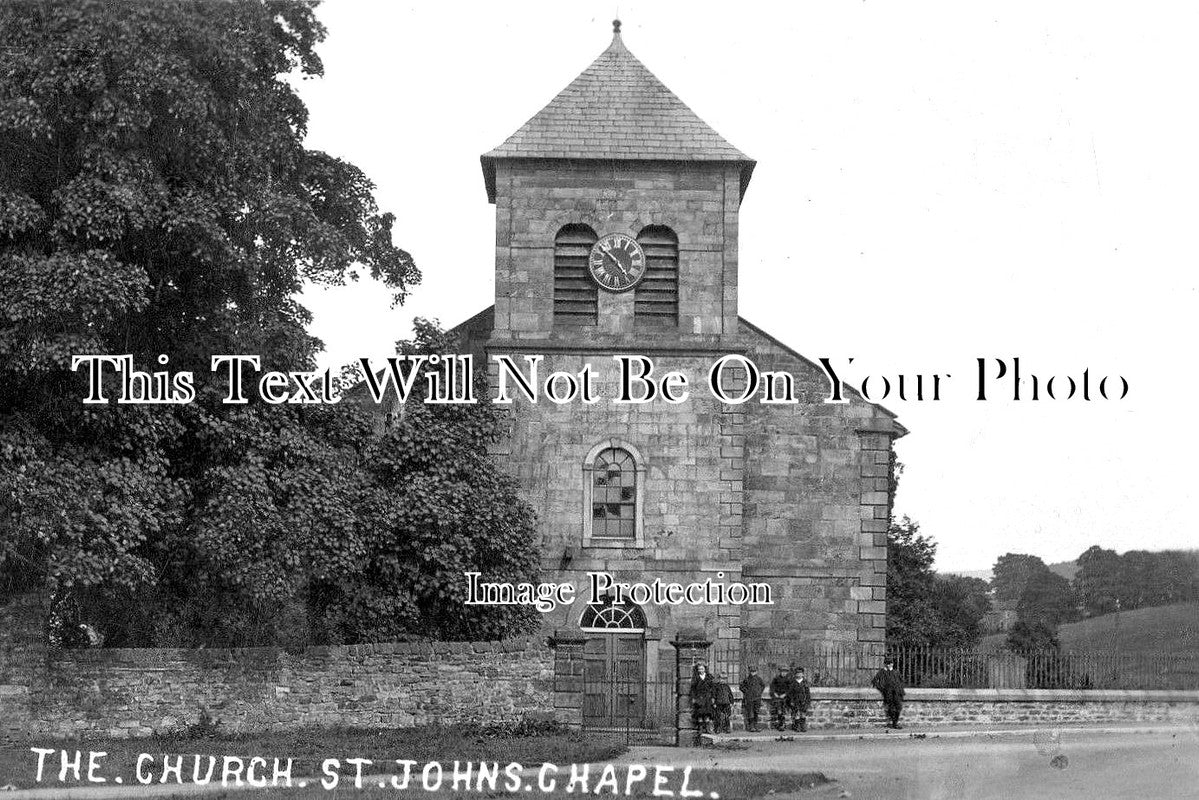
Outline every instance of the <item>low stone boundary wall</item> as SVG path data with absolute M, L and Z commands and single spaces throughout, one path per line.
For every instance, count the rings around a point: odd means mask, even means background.
M 234 733 L 293 729 L 301 725 L 379 728 L 429 724 L 509 722 L 552 710 L 553 654 L 542 641 L 524 637 L 504 642 L 466 643 L 425 642 L 308 648 L 294 655 L 273 647 L 217 650 L 113 649 L 65 651 L 52 655 L 24 697 L 9 697 L 14 712 L 26 701 L 27 734 L 35 736 L 72 737 L 86 734 L 127 737 L 175 731 L 197 723 L 205 713 L 220 725 L 218 731 Z
M 35 595 L 21 595 L 6 603 L 0 603 L 0 740 L 19 738 L 27 731 L 31 723 L 30 711 L 31 687 L 43 672 L 46 650 L 44 639 L 44 612 L 41 600 Z
M 1180 724 L 1199 724 L 1199 691 L 1044 690 L 1022 689 L 917 689 L 906 689 L 902 720 L 906 724 L 1051 724 L 1125 722 L 1156 722 Z M 814 687 L 812 691 L 812 705 L 808 721 L 812 728 L 854 728 L 879 726 L 885 723 L 879 692 L 869 688 L 832 688 Z
M 33 597 L 0 607 L 0 738 L 104 736 L 128 737 L 175 732 L 209 718 L 225 733 L 291 730 L 299 726 L 384 728 L 431 724 L 514 722 L 527 717 L 555 718 L 578 729 L 583 723 L 583 638 L 565 637 L 548 642 L 535 638 L 475 643 L 420 642 L 307 648 L 297 654 L 274 648 L 174 650 L 170 649 L 101 649 L 48 652 L 41 634 L 42 605 Z M 1199 725 L 1199 691 L 1038 690 L 1022 689 L 913 689 L 907 690 L 903 718 L 909 724 L 1045 724 L 1141 722 Z M 866 728 L 884 724 L 879 694 L 870 688 L 812 687 L 811 728 Z M 694 741 L 686 693 L 692 664 L 706 661 L 709 641 L 676 640 L 678 742 Z M 763 704 L 763 724 L 769 720 L 768 702 Z

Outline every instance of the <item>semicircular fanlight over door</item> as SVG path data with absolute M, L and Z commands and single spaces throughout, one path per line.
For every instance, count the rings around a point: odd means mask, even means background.
M 583 703 L 583 725 L 588 728 L 639 727 L 646 725 L 645 627 L 646 619 L 643 610 L 634 603 L 615 603 L 609 595 L 599 604 L 586 606 L 580 618 L 580 629 L 589 635 L 584 647 Z
M 585 631 L 614 632 L 618 631 L 635 632 L 644 632 L 646 625 L 646 618 L 644 612 L 638 605 L 629 602 L 615 603 L 610 595 L 603 598 L 600 604 L 586 606 L 580 618 L 580 628 Z

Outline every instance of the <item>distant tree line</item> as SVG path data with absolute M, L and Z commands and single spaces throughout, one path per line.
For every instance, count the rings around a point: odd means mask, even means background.
M 1199 551 L 1129 551 L 1121 555 L 1095 545 L 1077 558 L 1078 570 L 1072 581 L 1052 570 L 1039 556 L 1007 552 L 995 561 L 991 583 L 976 578 L 938 574 L 932 569 L 937 545 L 932 538 L 919 533 L 919 525 L 906 517 L 891 525 L 888 535 L 888 645 L 973 648 L 984 634 L 984 618 L 995 605 L 1014 610 L 1017 618 L 1007 632 L 1007 647 L 1018 650 L 1050 650 L 1059 648 L 1058 626 L 1087 617 L 1125 610 L 1199 600 Z
M 1117 610 L 1126 610 L 1199 600 L 1199 552 L 1172 550 L 1152 552 L 1134 549 L 1121 555 L 1094 545 L 1077 558 L 1079 569 L 1074 579 L 1074 588 L 1087 615 L 1107 614 Z
M 996 603 L 1015 605 L 1017 620 L 1008 633 L 1008 646 L 1017 649 L 1038 649 L 1058 647 L 1057 630 L 1060 624 L 1117 611 L 1199 600 L 1199 552 L 1172 550 L 1152 552 L 1136 550 L 1121 554 L 1095 546 L 1089 548 L 1077 558 L 1078 570 L 1072 582 L 1054 572 L 1034 555 L 1008 553 L 996 560 L 991 585 Z

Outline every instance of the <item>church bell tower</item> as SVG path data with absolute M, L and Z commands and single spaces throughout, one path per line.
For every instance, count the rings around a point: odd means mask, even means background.
M 585 638 L 586 668 L 600 674 L 642 675 L 649 686 L 672 656 L 671 640 L 697 633 L 713 643 L 712 660 L 734 671 L 760 657 L 760 647 L 785 647 L 788 659 L 812 663 L 832 646 L 870 675 L 882 653 L 885 630 L 887 550 L 893 440 L 906 433 L 890 412 L 853 394 L 847 403 L 826 404 L 828 381 L 818 365 L 738 315 L 738 233 L 740 208 L 755 162 L 716 133 L 655 77 L 624 45 L 617 21 L 610 45 L 553 100 L 481 160 L 488 198 L 496 207 L 495 303 L 455 329 L 469 351 L 487 358 L 500 354 L 534 360 L 543 375 L 595 373 L 595 402 L 517 402 L 508 408 L 508 432 L 494 450 L 537 513 L 542 579 L 581 586 L 597 572 L 631 584 L 763 584 L 773 592 L 770 602 L 699 604 L 617 599 L 592 606 L 581 591 L 574 604 L 543 615 L 545 632 Z M 794 393 L 786 403 L 725 403 L 705 387 L 713 364 L 731 353 L 793 378 Z M 670 369 L 690 378 L 687 401 L 617 403 L 619 355 L 646 355 L 659 375 Z M 596 696 L 592 724 L 616 726 L 623 721 Z
M 542 343 L 566 346 L 582 342 L 611 349 L 649 346 L 718 346 L 737 337 L 737 236 L 739 207 L 755 163 L 704 123 L 636 58 L 623 43 L 617 19 L 611 44 L 586 70 L 502 144 L 481 157 L 489 201 L 496 205 L 496 298 L 491 346 Z

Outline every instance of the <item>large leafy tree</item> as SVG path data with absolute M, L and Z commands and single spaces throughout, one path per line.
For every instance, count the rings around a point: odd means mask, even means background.
M 527 515 L 479 453 L 492 433 L 485 417 L 451 437 L 457 447 L 425 452 L 452 460 L 432 479 L 398 453 L 392 471 L 382 474 L 372 415 L 351 407 L 225 406 L 217 381 L 206 380 L 212 353 L 258 353 L 266 369 L 311 369 L 319 344 L 304 330 L 310 316 L 294 299 L 304 281 L 335 285 L 365 272 L 388 288 L 399 303 L 420 276 L 410 256 L 391 242 L 392 218 L 375 207 L 372 184 L 358 169 L 328 154 L 304 148 L 306 112 L 289 79 L 321 75 L 315 47 L 325 35 L 310 2 L 0 3 L 0 285 L 0 569 L 8 588 L 45 586 L 64 609 L 105 621 L 112 643 L 287 640 L 314 625 L 329 638 L 422 630 L 422 618 L 453 599 L 445 571 L 417 574 L 392 566 L 387 580 L 363 577 L 387 547 L 419 548 L 434 527 L 467 552 L 470 536 L 487 536 L 497 526 L 516 533 L 496 540 L 517 549 L 517 572 L 527 566 Z M 157 369 L 159 354 L 169 357 L 169 369 L 195 371 L 199 396 L 186 406 L 82 405 L 85 377 L 69 369 L 72 354 L 130 354 L 139 369 Z M 469 527 L 450 508 L 453 481 L 493 488 L 514 512 L 507 516 L 484 503 Z M 337 626 L 335 603 L 368 603 L 353 590 L 354 576 L 371 586 L 375 621 L 403 607 L 388 625 Z M 424 515 L 396 518 L 419 492 Z M 441 431 L 452 423 L 433 414 L 419 423 Z M 488 633 L 501 633 L 518 616 L 492 620 Z M 468 619 L 450 634 L 478 630 Z
M 1016 607 L 1018 619 L 1031 623 L 1040 623 L 1054 630 L 1060 623 L 1072 621 L 1078 618 L 1078 605 L 1077 598 L 1068 580 L 1046 568 L 1033 574 L 1022 593 Z
M 1092 615 L 1109 613 L 1118 609 L 1123 588 L 1120 557 L 1114 550 L 1106 550 L 1095 544 L 1082 553 L 1077 560 L 1079 568 L 1074 579 L 1074 586 L 1086 610 Z
M 1022 650 L 1055 638 L 1058 625 L 1078 618 L 1078 598 L 1069 581 L 1051 570 L 1039 557 L 1027 554 L 1008 553 L 999 557 L 994 565 L 991 586 L 997 599 L 1014 605 L 1020 626 L 1019 633 L 1009 636 L 1009 646 L 1019 646 Z
M 936 551 L 936 541 L 919 533 L 919 524 L 905 517 L 900 522 L 892 523 L 888 532 L 888 587 L 887 642 L 893 645 L 907 646 L 970 647 L 981 638 L 981 619 L 991 609 L 986 584 L 980 580 L 950 575 L 938 575 L 933 569 Z
M 940 644 L 964 648 L 976 645 L 983 635 L 982 620 L 991 609 L 988 583 L 978 578 L 955 575 L 938 575 L 933 588 L 932 602 L 942 621 Z
M 887 617 L 887 640 L 893 644 L 927 644 L 940 623 L 932 602 L 932 594 L 935 583 L 935 574 L 932 568 L 936 551 L 936 542 L 919 533 L 919 524 L 904 516 L 902 521 L 892 523 L 888 531 Z
M 1048 571 L 1048 568 L 1039 557 L 1027 554 L 1006 553 L 998 558 L 993 567 L 993 577 L 991 583 L 996 599 L 1001 602 L 1018 602 L 1029 582 L 1036 575 Z
M 536 581 L 539 559 L 532 508 L 518 496 L 515 481 L 497 471 L 487 450 L 505 430 L 499 407 L 485 402 L 469 405 L 426 404 L 412 397 L 363 452 L 358 505 L 364 525 L 358 530 L 361 571 L 325 571 L 312 595 L 316 621 L 322 626 L 323 639 L 345 641 L 393 636 L 413 632 L 455 639 L 496 638 L 509 631 L 532 629 L 537 613 L 527 608 L 465 606 L 465 571 L 481 571 L 485 580 Z M 439 354 L 458 351 L 458 342 L 427 321 L 417 319 L 414 340 L 398 342 L 400 353 Z M 476 397 L 487 396 L 484 369 L 474 376 Z M 373 535 L 371 528 L 388 530 L 388 536 Z

